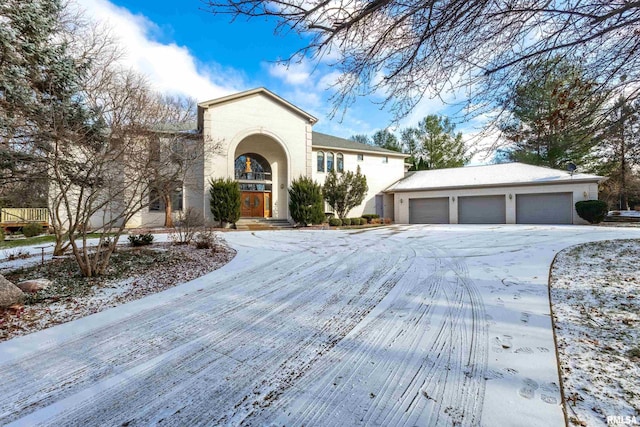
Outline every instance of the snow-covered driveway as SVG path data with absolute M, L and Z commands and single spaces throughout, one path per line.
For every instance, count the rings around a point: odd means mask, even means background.
M 239 253 L 226 267 L 182 286 L 92 316 L 0 344 L 0 424 L 33 425 L 248 425 L 424 425 L 543 426 L 563 425 L 556 361 L 550 321 L 547 280 L 549 266 L 558 249 L 589 240 L 640 237 L 640 229 L 544 226 L 395 226 L 359 231 L 298 231 L 226 233 L 225 238 Z

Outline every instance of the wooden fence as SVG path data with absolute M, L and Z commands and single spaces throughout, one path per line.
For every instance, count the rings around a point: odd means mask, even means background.
M 25 225 L 29 223 L 37 223 L 45 226 L 49 226 L 49 212 L 47 208 L 2 208 L 0 211 L 0 225 L 4 227 L 13 227 Z

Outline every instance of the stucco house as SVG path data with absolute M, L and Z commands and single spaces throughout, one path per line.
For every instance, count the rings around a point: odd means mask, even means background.
M 242 194 L 242 217 L 253 217 L 289 220 L 288 189 L 293 180 L 301 176 L 310 177 L 322 185 L 329 171 L 355 171 L 358 167 L 367 178 L 369 190 L 363 203 L 350 212 L 349 217 L 373 212 L 399 223 L 549 223 L 568 224 L 584 222 L 575 214 L 575 201 L 597 198 L 598 184 L 603 178 L 595 175 L 576 174 L 523 164 L 508 164 L 413 172 L 406 175 L 407 155 L 312 131 L 318 119 L 263 87 L 200 103 L 198 107 L 198 130 L 204 138 L 205 156 L 175 194 L 174 209 L 194 208 L 210 219 L 208 183 L 211 178 L 228 177 L 238 180 Z M 153 205 L 139 213 L 128 223 L 129 227 L 162 225 L 164 217 L 159 206 Z

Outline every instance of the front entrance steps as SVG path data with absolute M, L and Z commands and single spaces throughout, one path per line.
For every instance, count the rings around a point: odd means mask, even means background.
M 241 230 L 269 230 L 288 229 L 292 229 L 293 225 L 289 221 L 285 219 L 259 218 L 241 218 L 236 224 L 236 229 Z

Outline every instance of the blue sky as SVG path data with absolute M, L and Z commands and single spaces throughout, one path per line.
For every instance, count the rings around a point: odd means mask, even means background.
M 305 40 L 295 33 L 274 35 L 275 21 L 238 19 L 231 24 L 229 16 L 212 15 L 200 0 L 166 0 L 146 1 L 124 0 L 76 0 L 90 17 L 111 27 L 113 34 L 126 47 L 125 63 L 146 74 L 158 90 L 188 95 L 202 101 L 253 88 L 263 86 L 317 117 L 319 121 L 313 130 L 347 138 L 355 134 L 371 134 L 390 125 L 392 118 L 388 112 L 380 110 L 379 99 L 363 97 L 344 114 L 329 118 L 332 106 L 328 99 L 331 93 L 329 87 L 337 72 L 327 64 L 304 61 L 287 69 L 277 63 L 278 59 L 287 57 L 305 44 Z M 393 128 L 414 125 L 427 114 L 447 114 L 447 108 L 439 99 L 424 99 L 412 113 Z M 477 124 L 470 123 L 457 127 L 469 136 L 477 130 Z

